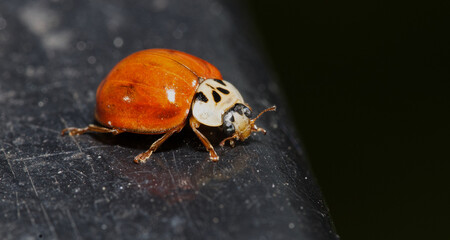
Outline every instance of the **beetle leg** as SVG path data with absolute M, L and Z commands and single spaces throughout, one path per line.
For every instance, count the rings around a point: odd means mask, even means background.
M 167 132 L 160 138 L 153 143 L 147 151 L 140 154 L 135 157 L 134 160 L 135 163 L 145 163 L 150 156 L 151 156 L 153 152 L 157 150 L 158 147 L 170 137 L 173 133 L 181 131 L 182 127 L 183 129 L 184 124 L 182 124 L 181 127 L 176 128 L 171 130 Z
M 252 132 L 262 132 L 265 136 L 267 131 L 265 129 L 257 127 L 258 126 L 254 125 L 252 127 Z
M 236 135 L 237 134 L 233 134 L 233 135 L 222 140 L 219 145 L 223 147 L 226 143 L 226 141 L 229 141 L 230 142 L 230 146 L 233 147 L 235 146 L 234 138 L 235 139 L 237 140 L 238 139 Z
M 190 125 L 192 129 L 200 140 L 209 152 L 210 158 L 211 161 L 215 162 L 219 160 L 219 157 L 215 151 L 213 147 L 209 141 L 198 129 L 200 126 L 200 124 L 192 115 L 189 120 Z
M 72 127 L 63 129 L 61 132 L 61 135 L 64 135 L 67 131 L 70 136 L 76 135 L 80 135 L 85 133 L 89 131 L 93 132 L 106 133 L 111 133 L 115 135 L 125 132 L 123 130 L 111 128 L 102 127 L 91 124 L 84 128 L 74 128 Z

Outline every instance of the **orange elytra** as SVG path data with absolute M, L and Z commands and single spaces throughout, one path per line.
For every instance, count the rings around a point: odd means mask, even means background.
M 95 117 L 102 126 L 90 125 L 84 128 L 67 128 L 62 130 L 61 134 L 78 135 L 90 131 L 94 132 L 118 134 L 125 132 L 141 134 L 164 134 L 161 138 L 155 141 L 147 151 L 136 156 L 134 160 L 137 163 L 145 162 L 158 147 L 175 132 L 181 131 L 189 117 L 189 124 L 209 152 L 211 161 L 217 161 L 219 158 L 210 142 L 198 129 L 201 124 L 209 126 L 222 128 L 228 135 L 219 145 L 223 146 L 227 140 L 234 147 L 234 140 L 244 141 L 253 132 L 266 132 L 265 130 L 256 126 L 255 121 L 263 112 L 276 110 L 274 106 L 262 111 L 255 119 L 250 119 L 251 109 L 244 101 L 238 90 L 229 82 L 222 80 L 222 75 L 216 67 L 204 60 L 181 51 L 165 49 L 149 49 L 137 52 L 120 61 L 100 84 L 97 90 Z

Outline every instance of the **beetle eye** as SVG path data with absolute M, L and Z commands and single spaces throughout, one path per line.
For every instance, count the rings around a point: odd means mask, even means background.
M 234 121 L 234 117 L 231 111 L 229 111 L 224 115 L 223 122 L 223 127 L 222 125 L 224 132 L 228 135 L 232 135 L 235 131 L 235 130 L 234 126 L 232 122 Z
M 251 115 L 252 113 L 249 108 L 245 107 L 243 108 L 243 112 L 245 115 L 246 116 L 249 118 L 251 118 Z
M 230 122 L 225 122 L 223 126 L 224 132 L 228 135 L 232 135 L 235 131 L 234 125 Z
M 224 123 L 231 122 L 231 119 L 234 118 L 231 111 L 227 111 L 229 112 L 225 113 L 224 118 L 223 116 Z
M 241 115 L 245 115 L 246 117 L 250 118 L 252 113 L 248 107 L 242 104 L 236 104 L 233 109 L 233 111 L 234 111 Z

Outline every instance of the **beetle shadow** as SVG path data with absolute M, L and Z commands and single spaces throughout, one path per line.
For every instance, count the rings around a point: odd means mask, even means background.
M 115 135 L 108 133 L 101 133 L 89 132 L 88 134 L 96 140 L 106 145 L 113 146 L 119 146 L 124 148 L 135 149 L 146 151 L 156 141 L 164 135 L 162 134 L 141 134 L 125 132 L 117 135 Z M 157 150 L 157 152 L 166 152 L 179 149 L 186 148 L 186 147 L 199 152 L 206 152 L 205 147 L 189 126 L 187 124 L 179 133 L 175 133 L 164 142 Z M 214 127 L 201 126 L 199 130 L 211 143 L 216 148 L 220 148 L 219 144 L 226 136 L 221 129 Z M 94 123 L 101 126 L 98 122 Z
M 154 135 L 148 134 L 139 134 L 126 132 L 116 135 L 108 133 L 98 133 L 90 132 L 89 135 L 97 141 L 101 142 L 103 144 L 111 146 L 119 146 L 123 148 L 137 150 L 136 155 L 149 149 L 153 143 L 163 136 L 163 134 L 158 134 Z M 175 133 L 170 137 L 159 147 L 155 153 L 162 153 L 181 150 L 185 153 L 193 153 L 197 154 L 206 160 L 209 160 L 209 154 L 200 140 L 192 130 L 188 124 L 179 133 Z M 220 157 L 233 149 L 228 142 L 222 147 L 219 145 L 222 140 L 228 136 L 220 128 L 201 125 L 199 131 L 209 140 Z M 246 146 L 250 144 L 248 140 L 243 142 L 239 141 L 235 143 L 238 146 Z M 95 124 L 100 125 L 97 121 Z M 154 158 L 155 154 L 151 156 Z
M 157 134 L 153 135 L 149 134 L 139 134 L 133 133 L 126 132 L 116 135 L 111 134 L 107 133 L 105 134 L 99 133 L 89 133 L 93 138 L 103 144 L 111 146 L 118 146 L 129 149 L 137 149 L 143 151 L 148 150 L 151 145 L 156 141 L 164 135 L 162 134 Z M 168 139 L 158 148 L 157 152 L 164 151 L 170 151 L 171 149 L 175 149 L 183 145 L 180 143 L 177 135 L 185 135 L 184 130 L 179 133 L 173 135 Z

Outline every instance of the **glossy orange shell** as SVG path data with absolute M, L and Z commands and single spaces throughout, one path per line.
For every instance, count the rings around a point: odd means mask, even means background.
M 101 83 L 97 90 L 97 100 L 95 116 L 97 121 L 107 127 L 119 129 L 129 132 L 147 134 L 157 134 L 166 132 L 185 123 L 190 110 L 192 100 L 199 83 L 199 77 L 206 79 L 211 78 L 222 79 L 221 74 L 216 67 L 201 59 L 180 51 L 164 49 L 150 49 L 137 52 L 127 57 L 118 63 Z

